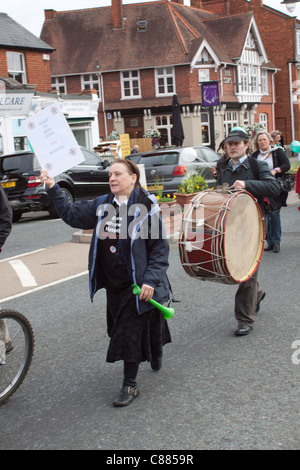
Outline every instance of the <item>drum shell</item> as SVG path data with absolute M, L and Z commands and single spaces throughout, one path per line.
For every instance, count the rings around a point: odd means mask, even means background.
M 192 277 L 204 280 L 209 280 L 229 284 L 235 284 L 244 282 L 252 276 L 258 267 L 262 256 L 265 238 L 264 218 L 257 200 L 249 193 L 245 191 L 226 192 L 214 191 L 205 191 L 197 194 L 193 199 L 184 213 L 183 218 L 182 236 L 179 245 L 180 258 L 185 271 Z

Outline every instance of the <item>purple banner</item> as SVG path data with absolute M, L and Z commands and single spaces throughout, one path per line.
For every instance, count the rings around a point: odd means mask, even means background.
M 219 104 L 219 87 L 218 82 L 207 82 L 201 84 L 202 92 L 202 106 L 205 107 L 214 106 L 218 106 Z

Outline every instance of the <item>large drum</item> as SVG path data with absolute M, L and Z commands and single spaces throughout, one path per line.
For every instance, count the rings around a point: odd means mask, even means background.
M 235 284 L 244 282 L 254 274 L 259 265 L 263 251 L 265 236 L 264 219 L 257 200 L 249 193 L 245 191 L 211 191 L 199 192 L 193 199 L 185 211 L 183 217 L 182 235 L 179 244 L 181 262 L 186 272 L 192 277 L 204 280 L 209 280 L 229 284 Z

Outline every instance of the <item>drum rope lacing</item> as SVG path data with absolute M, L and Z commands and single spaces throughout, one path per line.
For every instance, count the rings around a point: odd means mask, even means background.
M 223 266 L 225 258 L 224 254 L 212 253 L 202 247 L 197 246 L 190 241 L 182 241 L 182 236 L 178 243 L 187 247 L 189 247 L 187 251 L 200 250 L 204 253 L 211 254 L 213 259 L 201 261 L 196 263 L 182 262 L 182 265 L 188 267 L 195 267 L 202 270 L 210 274 L 214 274 L 217 278 L 229 278 L 230 276 L 224 273 L 224 269 L 222 269 L 219 263 Z M 209 219 L 218 219 L 222 213 L 222 221 L 227 212 L 231 210 L 229 206 L 224 206 L 219 209 L 219 206 L 216 206 L 216 202 L 206 205 L 212 208 L 217 207 L 218 211 L 205 219 L 205 224 L 208 230 L 211 230 L 213 234 L 209 237 L 205 238 L 205 243 L 209 241 L 215 242 L 220 236 L 223 241 L 223 237 L 225 234 L 222 223 L 220 224 L 220 228 L 208 224 Z M 203 266 L 206 264 L 214 264 L 218 272 L 213 271 Z M 190 222 L 194 222 L 194 219 L 187 217 L 183 217 L 183 224 L 187 225 Z M 200 202 L 196 202 L 193 206 L 197 208 L 200 207 L 204 208 L 204 204 Z M 197 240 L 196 243 L 204 242 L 204 240 Z M 218 244 L 214 244 L 214 248 L 218 247 Z

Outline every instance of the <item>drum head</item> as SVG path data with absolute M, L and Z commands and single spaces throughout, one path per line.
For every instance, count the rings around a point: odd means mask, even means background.
M 261 256 L 263 243 L 263 225 L 259 211 L 259 207 L 255 200 L 246 193 L 241 193 L 233 199 L 230 205 L 230 209 L 227 214 L 226 227 L 224 238 L 224 250 L 227 268 L 233 279 L 242 282 L 248 279 L 250 275 L 254 272 L 259 262 Z

